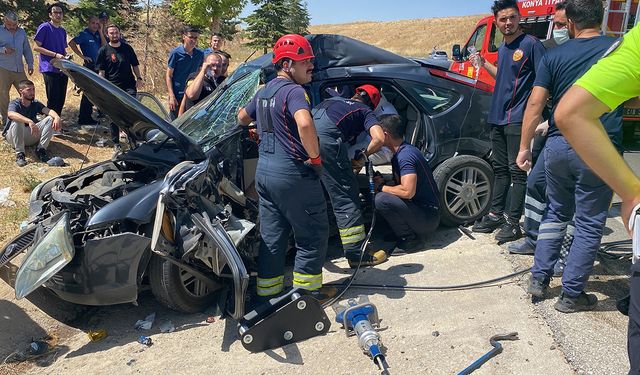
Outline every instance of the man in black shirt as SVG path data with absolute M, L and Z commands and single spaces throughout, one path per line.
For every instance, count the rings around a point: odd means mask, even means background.
M 21 167 L 26 165 L 25 152 L 25 146 L 37 145 L 35 152 L 40 161 L 45 162 L 49 159 L 45 150 L 48 146 L 53 135 L 53 130 L 59 130 L 61 126 L 61 120 L 58 114 L 53 110 L 46 107 L 40 102 L 35 99 L 35 88 L 33 82 L 26 80 L 19 82 L 18 89 L 21 97 L 10 102 L 8 106 L 8 120 L 3 130 L 3 134 L 11 146 L 15 148 L 16 154 L 16 164 Z M 40 121 L 36 118 L 40 113 L 46 116 Z
M 119 28 L 116 25 L 112 24 L 107 27 L 108 43 L 101 47 L 98 53 L 96 65 L 100 75 L 115 85 L 129 94 L 135 97 L 138 89 L 142 87 L 143 83 L 139 68 L 139 63 L 134 50 L 130 45 L 122 42 Z M 111 135 L 115 150 L 114 155 L 120 154 L 121 150 L 119 140 L 119 129 L 113 122 L 111 125 Z
M 206 56 L 204 62 L 199 71 L 191 73 L 187 78 L 186 85 L 185 94 L 183 98 L 183 103 L 180 107 L 179 115 L 180 115 L 202 100 L 214 91 L 218 87 L 217 79 L 221 71 L 221 59 L 219 55 L 215 53 L 213 53 Z

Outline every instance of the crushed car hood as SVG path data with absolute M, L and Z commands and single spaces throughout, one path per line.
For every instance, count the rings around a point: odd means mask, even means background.
M 90 101 L 111 119 L 117 125 L 132 135 L 138 140 L 145 140 L 149 130 L 157 129 L 175 141 L 176 145 L 185 153 L 186 160 L 203 160 L 205 156 L 201 148 L 192 139 L 134 98 L 113 84 L 92 71 L 71 61 L 54 59 L 54 65 L 64 73 L 80 88 Z

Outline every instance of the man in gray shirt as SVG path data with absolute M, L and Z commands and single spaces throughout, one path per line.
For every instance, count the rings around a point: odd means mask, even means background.
M 12 11 L 7 11 L 4 15 L 4 23 L 0 30 L 0 115 L 2 118 L 3 127 L 7 122 L 7 112 L 11 86 L 18 90 L 18 85 L 20 81 L 27 79 L 24 70 L 23 56 L 26 61 L 29 75 L 33 74 L 33 65 L 34 61 L 32 52 L 24 29 L 18 27 L 17 22 L 18 21 L 16 13 Z

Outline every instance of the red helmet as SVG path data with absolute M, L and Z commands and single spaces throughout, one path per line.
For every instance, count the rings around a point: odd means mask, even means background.
M 360 86 L 355 89 L 355 93 L 360 96 L 366 101 L 369 100 L 372 109 L 375 109 L 378 105 L 381 99 L 381 95 L 378 89 L 372 85 L 366 84 Z
M 284 58 L 290 59 L 294 61 L 299 61 L 307 59 L 314 58 L 314 56 L 311 45 L 303 36 L 296 34 L 287 34 L 278 39 L 273 48 L 273 57 L 272 62 L 275 63 Z

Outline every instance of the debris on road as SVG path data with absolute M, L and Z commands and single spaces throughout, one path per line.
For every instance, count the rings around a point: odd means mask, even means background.
M 6 187 L 1 189 L 0 190 L 0 206 L 9 207 L 16 207 L 16 203 L 8 199 L 11 188 L 10 187 Z
M 108 335 L 105 329 L 99 329 L 97 330 L 93 330 L 88 332 L 87 334 L 90 340 L 93 342 L 99 341 L 107 337 Z
M 149 337 L 142 335 L 136 340 L 141 344 L 145 345 L 146 346 L 152 346 L 153 344 L 152 339 Z
M 150 314 L 143 320 L 139 320 L 134 324 L 134 328 L 137 330 L 147 330 L 151 329 L 152 326 L 155 319 L 156 314 L 155 312 Z
M 175 331 L 175 327 L 171 321 L 167 321 L 160 325 L 159 328 L 162 333 L 170 333 Z

